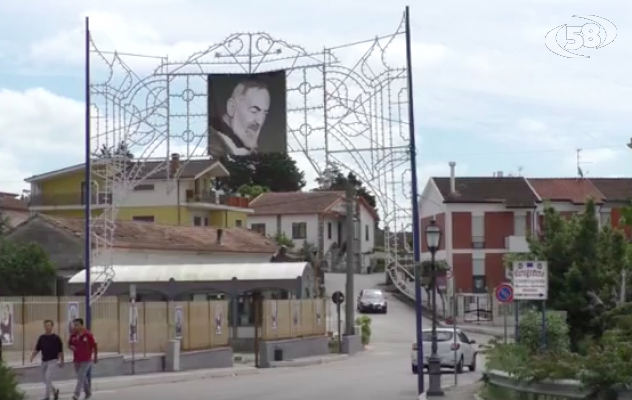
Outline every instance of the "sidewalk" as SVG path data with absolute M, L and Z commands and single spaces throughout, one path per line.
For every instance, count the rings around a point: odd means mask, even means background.
M 243 376 L 261 374 L 272 369 L 258 369 L 254 367 L 242 367 L 208 369 L 177 372 L 165 372 L 153 374 L 126 375 L 104 378 L 93 378 L 92 383 L 92 388 L 94 392 L 141 386 L 160 384 L 170 384 L 217 378 Z M 349 357 L 345 355 L 332 354 L 327 355 L 290 360 L 274 363 L 272 368 L 304 367 L 345 360 Z M 23 384 L 19 385 L 28 398 L 37 398 L 42 394 L 44 389 L 43 384 Z M 66 381 L 56 381 L 55 386 L 63 393 L 68 393 L 73 390 L 76 382 L 72 380 Z

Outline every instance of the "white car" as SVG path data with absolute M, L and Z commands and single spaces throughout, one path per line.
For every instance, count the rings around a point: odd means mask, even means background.
M 470 340 L 464 332 L 458 329 L 456 331 L 456 339 L 454 329 L 450 328 L 437 328 L 437 353 L 440 359 L 441 367 L 456 368 L 457 373 L 462 373 L 464 367 L 468 367 L 470 371 L 476 371 L 476 361 L 478 350 L 475 340 Z M 432 329 L 424 329 L 422 332 L 424 368 L 428 368 L 428 364 L 431 353 L 431 349 Z M 415 342 L 412 347 L 411 355 L 412 371 L 416 375 L 419 371 L 417 361 L 417 351 L 418 347 Z

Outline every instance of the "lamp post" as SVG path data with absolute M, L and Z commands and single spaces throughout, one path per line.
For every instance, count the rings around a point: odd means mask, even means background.
M 442 232 L 433 219 L 425 231 L 427 244 L 429 250 L 431 254 L 431 270 L 432 308 L 433 317 L 432 319 L 431 354 L 428 361 L 429 369 L 429 387 L 427 393 L 428 396 L 444 396 L 441 386 L 441 361 L 437 353 L 438 349 L 437 338 L 437 317 L 436 284 L 437 270 L 435 257 L 440 245 Z

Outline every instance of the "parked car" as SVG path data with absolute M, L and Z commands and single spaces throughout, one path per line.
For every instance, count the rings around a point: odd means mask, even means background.
M 386 314 L 387 312 L 388 306 L 385 295 L 381 290 L 377 289 L 362 289 L 357 299 L 357 311 L 361 313 L 381 313 Z
M 462 373 L 465 366 L 471 371 L 475 371 L 477 366 L 476 362 L 478 351 L 475 340 L 470 340 L 464 332 L 458 329 L 456 331 L 456 341 L 455 338 L 455 331 L 451 328 L 437 328 L 437 353 L 440 359 L 441 367 L 456 368 L 456 373 Z M 422 332 L 424 368 L 428 368 L 428 364 L 431 353 L 432 329 L 424 329 Z M 414 343 L 412 346 L 411 356 L 412 374 L 418 374 L 417 356 L 418 344 Z

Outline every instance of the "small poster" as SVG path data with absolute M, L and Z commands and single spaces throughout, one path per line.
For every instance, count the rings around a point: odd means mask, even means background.
M 223 310 L 223 306 L 219 303 L 215 305 L 215 315 L 214 319 L 215 325 L 215 334 L 217 335 L 221 335 L 222 333 L 222 328 Z
M 0 343 L 3 345 L 13 345 L 14 341 L 14 335 L 13 328 L 14 322 L 13 303 L 0 303 Z
M 276 330 L 277 329 L 278 311 L 278 304 L 276 300 L 271 301 L 271 326 L 272 330 Z
M 183 313 L 182 306 L 176 306 L 175 309 L 175 339 L 182 339 L 183 321 Z
M 293 323 L 294 327 L 298 327 L 299 326 L 300 318 L 300 308 L 301 304 L 300 301 L 294 301 L 293 304 Z
M 138 343 L 138 310 L 136 302 L 132 300 L 129 307 L 129 343 Z
M 79 308 L 79 303 L 77 302 L 70 302 L 68 303 L 67 304 L 67 325 L 68 335 L 72 335 L 74 328 L 74 320 L 80 317 Z
M 317 326 L 319 326 L 321 325 L 322 315 L 322 302 L 320 301 L 316 301 L 316 322 Z

